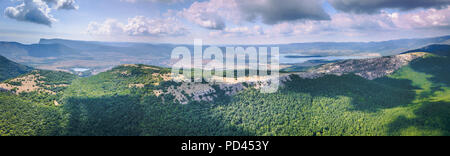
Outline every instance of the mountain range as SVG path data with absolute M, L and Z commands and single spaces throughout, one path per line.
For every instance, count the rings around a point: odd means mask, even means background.
M 16 62 L 39 69 L 65 71 L 75 74 L 88 76 L 100 73 L 122 64 L 144 64 L 168 67 L 171 65 L 170 55 L 173 48 L 180 46 L 184 46 L 192 50 L 193 45 L 161 44 L 137 43 L 118 42 L 120 43 L 111 42 L 81 41 L 58 39 L 42 39 L 36 44 L 32 44 L 28 45 L 15 42 L 0 42 L 0 55 L 4 56 Z M 444 44 L 449 43 L 450 36 L 418 39 L 406 39 L 376 42 L 328 42 L 300 43 L 273 45 L 221 45 L 222 50 L 226 46 L 242 46 L 246 47 L 251 46 L 276 46 L 280 48 L 280 54 L 295 54 L 319 56 L 359 56 L 364 57 L 396 55 L 406 51 L 417 49 L 432 44 Z M 296 66 L 306 67 L 326 63 L 331 60 L 311 60 Z M 81 73 L 75 70 L 73 70 L 79 68 L 87 69 L 88 71 Z

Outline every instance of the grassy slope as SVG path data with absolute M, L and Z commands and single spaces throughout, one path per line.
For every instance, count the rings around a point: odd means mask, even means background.
M 247 91 L 237 95 L 231 104 L 215 108 L 230 124 L 244 129 L 257 135 L 450 135 L 450 90 L 448 86 L 449 71 L 446 67 L 450 65 L 449 59 L 444 57 L 430 56 L 424 59 L 420 59 L 401 69 L 391 76 L 373 81 L 366 80 L 350 75 L 341 77 L 329 76 L 313 80 L 296 78 L 277 94 L 264 95 L 254 91 Z
M 396 121 L 392 123 L 393 127 L 402 128 L 394 134 L 399 135 L 450 135 L 450 81 L 450 71 L 448 68 L 450 65 L 450 59 L 447 57 L 443 57 L 431 55 L 426 58 L 416 61 L 407 67 L 400 70 L 390 77 L 397 79 L 403 79 L 411 81 L 411 84 L 417 89 L 414 89 L 416 95 L 414 100 L 412 102 L 410 107 L 414 113 L 413 115 L 399 117 Z

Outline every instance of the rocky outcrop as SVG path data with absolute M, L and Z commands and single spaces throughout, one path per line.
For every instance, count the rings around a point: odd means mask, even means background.
M 212 101 L 218 96 L 213 94 L 217 92 L 216 91 L 212 86 L 208 84 L 196 83 L 183 83 L 179 86 L 172 86 L 168 88 L 166 93 L 164 94 L 170 94 L 174 96 L 175 96 L 175 100 L 182 104 L 188 104 L 190 100 L 191 101 L 199 101 L 197 102 L 204 101 Z
M 51 94 L 56 94 L 56 93 L 50 90 L 46 89 L 43 85 L 39 85 L 39 84 L 43 84 L 46 82 L 40 81 L 40 79 L 45 78 L 38 73 L 38 71 L 34 71 L 33 73 L 19 77 L 13 79 L 8 82 L 2 83 L 0 83 L 0 88 L 15 92 L 16 94 L 32 92 L 36 91 L 39 92 L 45 92 Z
M 336 75 L 340 75 L 353 73 L 367 79 L 371 80 L 389 75 L 391 74 L 400 68 L 407 65 L 412 61 L 427 54 L 427 53 L 407 53 L 409 54 L 404 54 L 392 56 L 377 58 L 364 59 L 358 60 L 348 60 L 340 62 L 327 64 L 315 69 L 305 72 L 296 74 L 304 78 L 315 78 L 331 74 Z
M 412 61 L 423 56 L 427 53 L 409 53 L 393 56 L 355 60 L 350 60 L 334 63 L 326 64 L 306 72 L 282 74 L 276 79 L 280 79 L 280 85 L 283 86 L 286 82 L 291 81 L 291 75 L 296 75 L 302 78 L 312 79 L 322 77 L 326 75 L 334 75 L 355 74 L 367 79 L 371 80 L 389 75 L 393 73 L 397 70 L 407 65 Z M 182 104 L 187 104 L 191 101 L 204 101 L 208 102 L 213 100 L 218 97 L 217 92 L 218 92 L 213 86 L 213 84 L 193 83 L 183 83 L 179 86 L 172 86 L 168 88 L 167 92 L 158 91 L 154 93 L 158 96 L 162 94 L 170 94 L 175 96 L 175 100 Z M 269 80 L 274 78 L 269 76 L 270 77 L 258 78 L 256 77 L 246 81 L 237 81 L 229 83 L 220 83 L 215 85 L 228 96 L 232 96 L 237 94 L 241 91 L 251 88 L 259 89 L 267 85 Z

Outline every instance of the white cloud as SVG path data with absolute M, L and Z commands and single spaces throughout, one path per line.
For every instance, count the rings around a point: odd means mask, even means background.
M 5 15 L 10 18 L 15 20 L 29 22 L 51 26 L 53 22 L 57 21 L 50 13 L 53 9 L 49 7 L 53 5 L 55 9 L 64 9 L 69 10 L 78 9 L 78 6 L 76 5 L 74 0 L 17 0 L 22 3 L 14 7 L 7 7 L 4 12 Z
M 241 16 L 238 9 L 237 4 L 234 0 L 209 0 L 211 1 L 199 2 L 195 2 L 188 8 L 183 10 L 179 14 L 188 20 L 202 27 L 209 29 L 221 30 L 226 27 L 226 20 L 233 21 L 239 21 Z
M 14 7 L 7 7 L 4 12 L 5 15 L 10 18 L 13 19 L 20 21 L 24 21 L 29 22 L 51 26 L 54 21 L 55 23 L 56 19 L 54 19 L 52 15 L 50 15 L 51 10 L 46 3 L 40 0 L 23 0 L 22 4 L 19 5 Z
M 91 22 L 88 26 L 87 31 L 89 34 L 96 35 L 110 35 L 114 34 L 123 33 L 124 25 L 116 20 L 117 19 L 108 19 L 103 22 L 104 23 Z
M 127 34 L 132 35 L 141 35 L 162 36 L 177 36 L 186 34 L 188 32 L 187 30 L 182 23 L 175 18 L 171 17 L 166 18 L 162 19 L 150 19 L 142 16 L 139 16 L 135 17 L 128 20 L 128 24 L 124 26 L 124 30 Z
M 277 37 L 282 36 L 296 36 L 318 34 L 341 34 L 341 36 L 370 35 L 376 33 L 385 33 L 399 31 L 406 31 L 413 32 L 419 29 L 435 29 L 439 27 L 450 27 L 450 8 L 440 10 L 430 9 L 414 12 L 398 12 L 390 13 L 382 11 L 381 13 L 372 15 L 366 14 L 338 13 L 332 16 L 331 21 L 316 21 L 294 22 L 285 22 L 275 25 L 266 31 L 265 33 L 271 36 Z
M 321 6 L 322 1 L 296 0 L 285 0 L 281 3 L 277 0 L 244 0 L 246 1 L 238 0 L 208 0 L 210 1 L 199 2 L 195 2 L 188 8 L 180 12 L 180 15 L 184 17 L 188 20 L 202 27 L 210 29 L 221 30 L 225 29 L 228 22 L 231 22 L 235 24 L 239 24 L 243 22 L 256 22 L 256 20 L 260 20 L 266 24 L 272 25 L 286 21 L 309 20 L 329 20 L 329 15 L 325 12 Z
M 171 36 L 179 36 L 184 35 L 188 33 L 188 31 L 182 23 L 175 18 L 171 17 L 166 18 L 162 19 L 150 19 L 143 16 L 136 16 L 136 17 L 128 19 L 128 23 L 124 24 L 114 19 L 108 19 L 102 23 L 92 22 L 89 25 L 87 29 L 87 33 L 94 35 L 119 35 L 140 36 L 156 36 L 160 37 Z
M 447 7 L 447 8 L 439 10 L 435 9 L 432 9 L 424 10 L 412 13 L 405 13 L 403 14 L 399 13 L 395 13 L 391 14 L 391 17 L 393 22 L 397 27 L 405 29 L 429 28 L 438 27 L 449 27 L 450 25 L 450 7 Z
M 161 3 L 172 4 L 177 3 L 181 3 L 185 1 L 186 0 L 120 0 L 123 1 L 128 2 L 135 3 L 139 1 L 144 1 L 142 2 L 148 1 L 146 2 Z
M 76 4 L 75 0 L 42 0 L 45 2 L 50 6 L 54 6 L 57 9 L 74 10 L 76 10 L 80 7 Z

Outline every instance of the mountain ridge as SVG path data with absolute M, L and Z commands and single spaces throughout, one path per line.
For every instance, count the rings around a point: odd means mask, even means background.
M 285 73 L 281 74 L 282 85 L 277 92 L 270 94 L 259 93 L 258 85 L 266 85 L 258 82 L 252 83 L 217 84 L 199 83 L 179 83 L 171 81 L 171 69 L 139 64 L 124 64 L 90 77 L 80 78 L 70 74 L 50 71 L 40 71 L 31 74 L 37 79 L 22 79 L 25 75 L 4 83 L 16 86 L 30 86 L 28 82 L 35 82 L 42 90 L 29 90 L 19 87 L 20 93 L 13 94 L 0 90 L 0 113 L 0 124 L 0 135 L 35 135 L 90 136 L 243 136 L 362 136 L 418 135 L 445 136 L 450 135 L 449 114 L 450 110 L 449 65 L 449 58 L 431 53 L 410 53 L 364 60 L 348 60 L 319 66 L 304 73 L 311 72 L 305 77 L 300 73 Z
M 10 60 L 5 57 L 0 55 L 0 82 L 8 79 L 13 78 L 31 71 L 33 68 L 19 64 Z
M 421 48 L 412 50 L 402 53 L 403 54 L 418 52 L 426 52 L 438 55 L 445 56 L 450 56 L 450 45 L 444 44 L 434 44 Z

